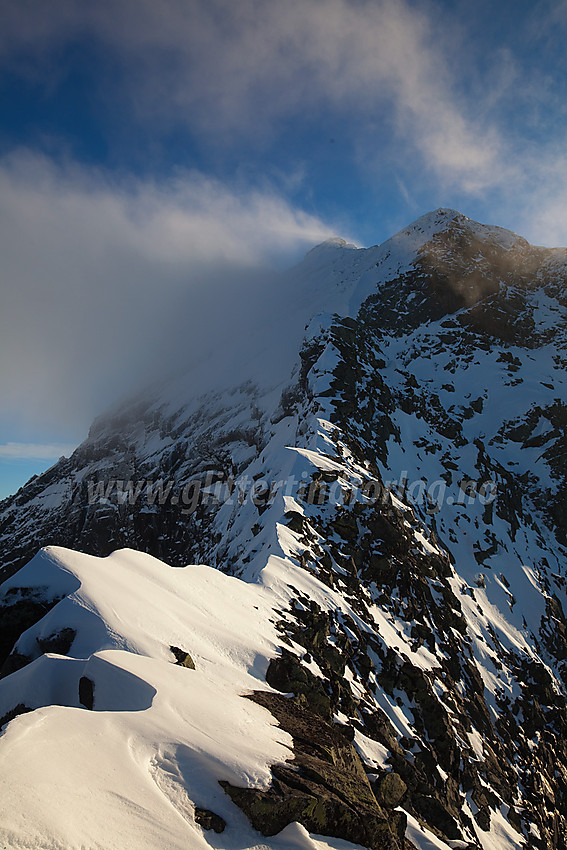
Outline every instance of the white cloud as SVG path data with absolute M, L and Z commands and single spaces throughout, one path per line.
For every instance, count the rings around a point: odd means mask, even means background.
M 398 0 L 291 0 L 285 3 L 243 1 L 236 3 L 201 0 L 188 6 L 181 0 L 169 0 L 164 5 L 144 4 L 144 11 L 123 34 L 101 16 L 97 24 L 108 40 L 118 37 L 120 46 L 139 56 L 144 49 L 142 68 L 148 73 L 144 97 L 136 101 L 143 108 L 154 109 L 161 105 L 214 133 L 269 133 L 282 118 L 327 107 L 353 125 L 354 131 L 381 147 L 382 139 L 376 139 L 374 118 L 382 115 L 381 125 L 395 123 L 399 136 L 420 152 L 428 168 L 438 175 L 474 191 L 494 181 L 498 173 L 500 141 L 495 127 L 486 126 L 477 113 L 471 119 L 453 84 L 458 78 L 443 47 L 451 34 L 447 21 L 433 20 L 430 6 Z M 127 18 L 133 18 L 132 0 L 123 0 Z M 166 50 L 170 73 L 164 73 L 163 57 Z
M 539 161 L 534 163 L 526 176 L 533 183 L 523 195 L 520 190 L 517 206 L 517 223 L 515 227 L 533 243 L 550 247 L 567 246 L 567 159 L 559 155 L 550 158 L 545 165 Z
M 72 166 L 58 168 L 44 158 L 22 152 L 0 162 L 0 363 L 0 390 L 4 414 L 86 426 L 95 411 L 134 376 L 139 381 L 172 350 L 175 333 L 191 339 L 183 348 L 189 358 L 214 325 L 229 322 L 270 275 L 269 266 L 275 255 L 293 257 L 333 234 L 331 229 L 316 218 L 294 208 L 274 191 L 228 187 L 194 172 L 181 174 L 164 186 L 141 180 L 113 183 L 103 174 Z
M 241 0 L 103 0 L 86 4 L 78 0 L 52 0 L 48 8 L 42 0 L 7 0 L 3 6 L 3 26 L 0 32 L 0 58 L 55 86 L 61 73 L 55 49 L 87 34 L 101 43 L 109 62 L 99 68 L 99 96 L 121 106 L 125 122 L 137 121 L 155 136 L 183 123 L 218 152 L 237 142 L 246 146 L 251 158 L 274 143 L 281 128 L 297 121 L 299 134 L 322 114 L 335 119 L 357 150 L 361 172 L 371 176 L 376 159 L 388 156 L 396 169 L 405 171 L 404 183 L 439 189 L 455 204 L 455 195 L 489 201 L 494 212 L 514 213 L 520 207 L 539 206 L 543 168 L 554 161 L 553 144 L 564 145 L 560 129 L 553 129 L 553 109 L 564 109 L 553 75 L 553 65 L 563 53 L 565 2 L 541 2 L 518 16 L 517 36 L 525 51 L 556 45 L 536 73 L 523 54 L 515 55 L 513 42 L 499 44 L 487 18 L 489 44 L 470 4 L 398 0 Z M 247 195 L 247 210 L 268 203 L 270 217 L 288 219 L 277 200 Z M 191 189 L 195 196 L 219 196 L 218 190 L 199 178 Z M 533 136 L 545 118 L 547 131 L 533 152 Z M 220 193 L 217 203 L 224 197 L 226 215 L 235 200 Z M 476 23 L 476 36 L 463 27 L 460 20 Z M 511 130 L 506 124 L 514 108 L 520 112 Z M 483 5 L 477 14 L 490 15 L 490 4 Z M 292 215 L 289 226 L 293 232 L 299 221 Z M 521 127 L 531 127 L 524 140 Z M 176 231 L 176 215 L 168 222 Z M 543 193 L 553 190 L 552 178 Z
M 114 57 L 113 69 L 122 73 L 107 80 L 106 97 L 114 95 L 121 85 L 127 94 L 123 107 L 152 122 L 152 128 L 185 122 L 208 137 L 212 145 L 230 144 L 235 135 L 254 145 L 270 137 L 290 115 L 308 121 L 313 110 L 334 110 L 338 121 L 352 125 L 356 135 L 368 136 L 368 145 L 382 146 L 382 138 L 376 138 L 376 127 L 395 126 L 400 137 L 420 152 L 427 167 L 435 174 L 475 192 L 495 180 L 500 165 L 498 132 L 468 112 L 453 83 L 458 79 L 445 48 L 453 36 L 446 11 L 442 20 L 432 4 L 411 4 L 405 0 L 286 0 L 285 4 L 264 0 L 160 0 L 104 0 L 84 5 L 75 0 L 53 0 L 48 9 L 36 0 L 10 4 L 0 41 L 0 55 L 10 49 L 32 47 L 43 58 L 48 47 L 87 32 L 101 40 Z
M 0 444 L 0 459 L 11 460 L 42 460 L 57 459 L 62 456 L 69 456 L 77 446 L 73 445 L 59 444 L 37 444 L 13 442 L 8 442 L 4 444 Z
M 516 14 L 514 32 L 521 47 L 515 56 L 514 41 L 499 44 L 490 4 L 447 3 L 403 0 L 240 0 L 99 0 L 91 4 L 76 0 L 4 0 L 0 36 L 0 60 L 54 87 L 63 72 L 57 49 L 86 34 L 102 45 L 109 62 L 98 67 L 99 96 L 121 106 L 125 123 L 137 118 L 154 136 L 184 123 L 216 150 L 231 146 L 236 138 L 256 152 L 272 142 L 285 122 L 297 121 L 299 129 L 324 112 L 332 114 L 361 153 L 361 167 L 383 154 L 414 162 L 423 182 L 479 198 L 492 190 L 512 194 L 516 182 L 525 193 L 550 149 L 541 140 L 538 158 L 531 158 L 530 143 L 522 138 L 522 127 L 530 127 L 529 138 L 545 120 L 552 142 L 564 143 L 560 129 L 553 130 L 553 110 L 564 109 L 564 90 L 558 89 L 553 67 L 563 60 L 566 17 L 564 0 L 543 0 Z M 545 60 L 536 69 L 525 58 L 545 49 Z M 514 108 L 523 113 L 510 132 L 505 123 Z M 486 16 L 486 30 L 474 15 Z M 511 15 L 517 5 L 509 0 L 507 7 Z

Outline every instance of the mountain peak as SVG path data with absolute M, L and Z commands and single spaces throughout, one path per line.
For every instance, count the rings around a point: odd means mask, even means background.
M 457 210 L 450 208 L 438 207 L 440 208 L 425 213 L 413 222 L 409 227 L 420 227 L 424 230 L 431 226 L 436 226 L 443 225 L 455 220 L 470 221 L 469 219 Z
M 403 230 L 396 236 L 419 234 L 428 241 L 437 235 L 451 230 L 456 233 L 485 242 L 491 242 L 506 250 L 518 247 L 528 247 L 529 243 L 522 237 L 512 231 L 499 226 L 480 223 L 453 209 L 447 208 L 439 208 L 423 215 Z
M 513 232 L 502 227 L 480 223 L 453 209 L 440 207 L 435 210 L 425 213 L 392 238 L 397 239 L 412 237 L 427 242 L 438 234 L 451 230 L 462 234 L 466 233 L 481 240 L 494 242 L 505 248 L 513 247 L 519 244 L 528 245 L 527 241 Z
M 319 259 L 326 259 L 335 253 L 344 250 L 357 250 L 359 246 L 340 237 L 335 236 L 327 239 L 310 249 L 305 256 L 304 261 L 315 259 L 319 262 Z

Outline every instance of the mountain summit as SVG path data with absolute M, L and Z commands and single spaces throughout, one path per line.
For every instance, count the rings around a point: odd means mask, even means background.
M 476 223 L 453 210 L 440 209 L 422 217 L 380 246 L 362 249 L 337 239 L 325 242 L 282 278 L 270 308 L 246 341 L 246 356 L 220 343 L 215 356 L 227 369 L 190 371 L 98 418 L 82 446 L 0 504 L 1 563 L 0 708 L 4 776 L 0 835 L 7 847 L 202 848 L 294 847 L 343 850 L 354 844 L 378 850 L 564 848 L 567 831 L 567 653 L 566 590 L 567 520 L 567 250 L 535 247 L 508 230 Z

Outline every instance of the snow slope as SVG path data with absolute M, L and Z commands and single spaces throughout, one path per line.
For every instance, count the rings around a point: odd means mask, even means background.
M 42 550 L 18 575 L 2 585 L 5 596 L 35 591 L 48 600 L 61 599 L 37 625 L 26 631 L 18 643 L 18 651 L 38 654 L 38 642 L 71 627 L 76 633 L 68 656 L 46 653 L 0 682 L 0 715 L 21 704 L 34 711 L 21 714 L 4 728 L 1 739 L 3 784 L 0 799 L 0 841 L 9 848 L 136 850 L 219 847 L 236 848 L 268 846 L 265 838 L 256 833 L 219 785 L 221 779 L 243 787 L 267 787 L 271 780 L 270 765 L 292 758 L 291 737 L 277 726 L 269 711 L 241 696 L 267 686 L 264 678 L 269 658 L 276 654 L 278 639 L 274 620 L 284 601 L 277 589 L 287 586 L 282 582 L 248 584 L 204 565 L 174 569 L 143 553 L 124 550 L 102 559 L 55 547 Z M 341 840 L 312 836 L 295 823 L 267 843 L 277 850 L 292 847 L 345 850 L 353 845 Z M 227 822 L 221 839 L 194 822 L 195 806 L 213 811 Z M 80 703 L 80 683 L 84 676 L 93 683 L 94 703 L 91 711 Z M 170 646 L 190 651 L 194 669 L 176 665 Z M 411 829 L 414 839 L 423 833 L 414 823 Z
M 126 550 L 102 560 L 53 547 L 40 553 L 17 577 L 17 587 L 45 587 L 44 594 L 64 597 L 37 626 L 27 631 L 19 643 L 20 651 L 33 651 L 39 639 L 66 627 L 77 631 L 69 657 L 47 653 L 0 682 L 0 713 L 19 703 L 38 710 L 21 716 L 8 725 L 2 738 L 3 776 L 9 779 L 1 794 L 0 836 L 9 847 L 78 848 L 82 846 L 112 848 L 200 847 L 208 844 L 192 816 L 193 803 L 225 815 L 233 806 L 217 784 L 220 778 L 239 784 L 268 785 L 270 778 L 269 764 L 289 758 L 290 737 L 278 730 L 267 711 L 238 695 L 262 687 L 268 657 L 275 652 L 272 600 L 268 594 L 208 567 L 172 569 L 148 555 Z M 88 711 L 79 702 L 79 678 L 88 677 L 94 684 L 94 710 Z M 190 651 L 195 670 L 175 665 L 170 645 Z M 245 820 L 240 814 L 232 831 L 241 835 Z

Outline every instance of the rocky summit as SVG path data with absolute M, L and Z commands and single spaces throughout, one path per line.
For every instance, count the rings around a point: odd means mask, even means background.
M 223 367 L 209 373 L 206 359 L 100 417 L 79 449 L 0 504 L 0 750 L 5 788 L 0 801 L 0 844 L 20 848 L 218 848 L 259 848 L 445 850 L 567 847 L 567 379 L 567 250 L 535 247 L 509 231 L 442 209 L 426 215 L 380 246 L 361 249 L 337 239 L 321 244 L 281 279 L 273 308 L 242 355 L 234 348 L 214 352 Z

